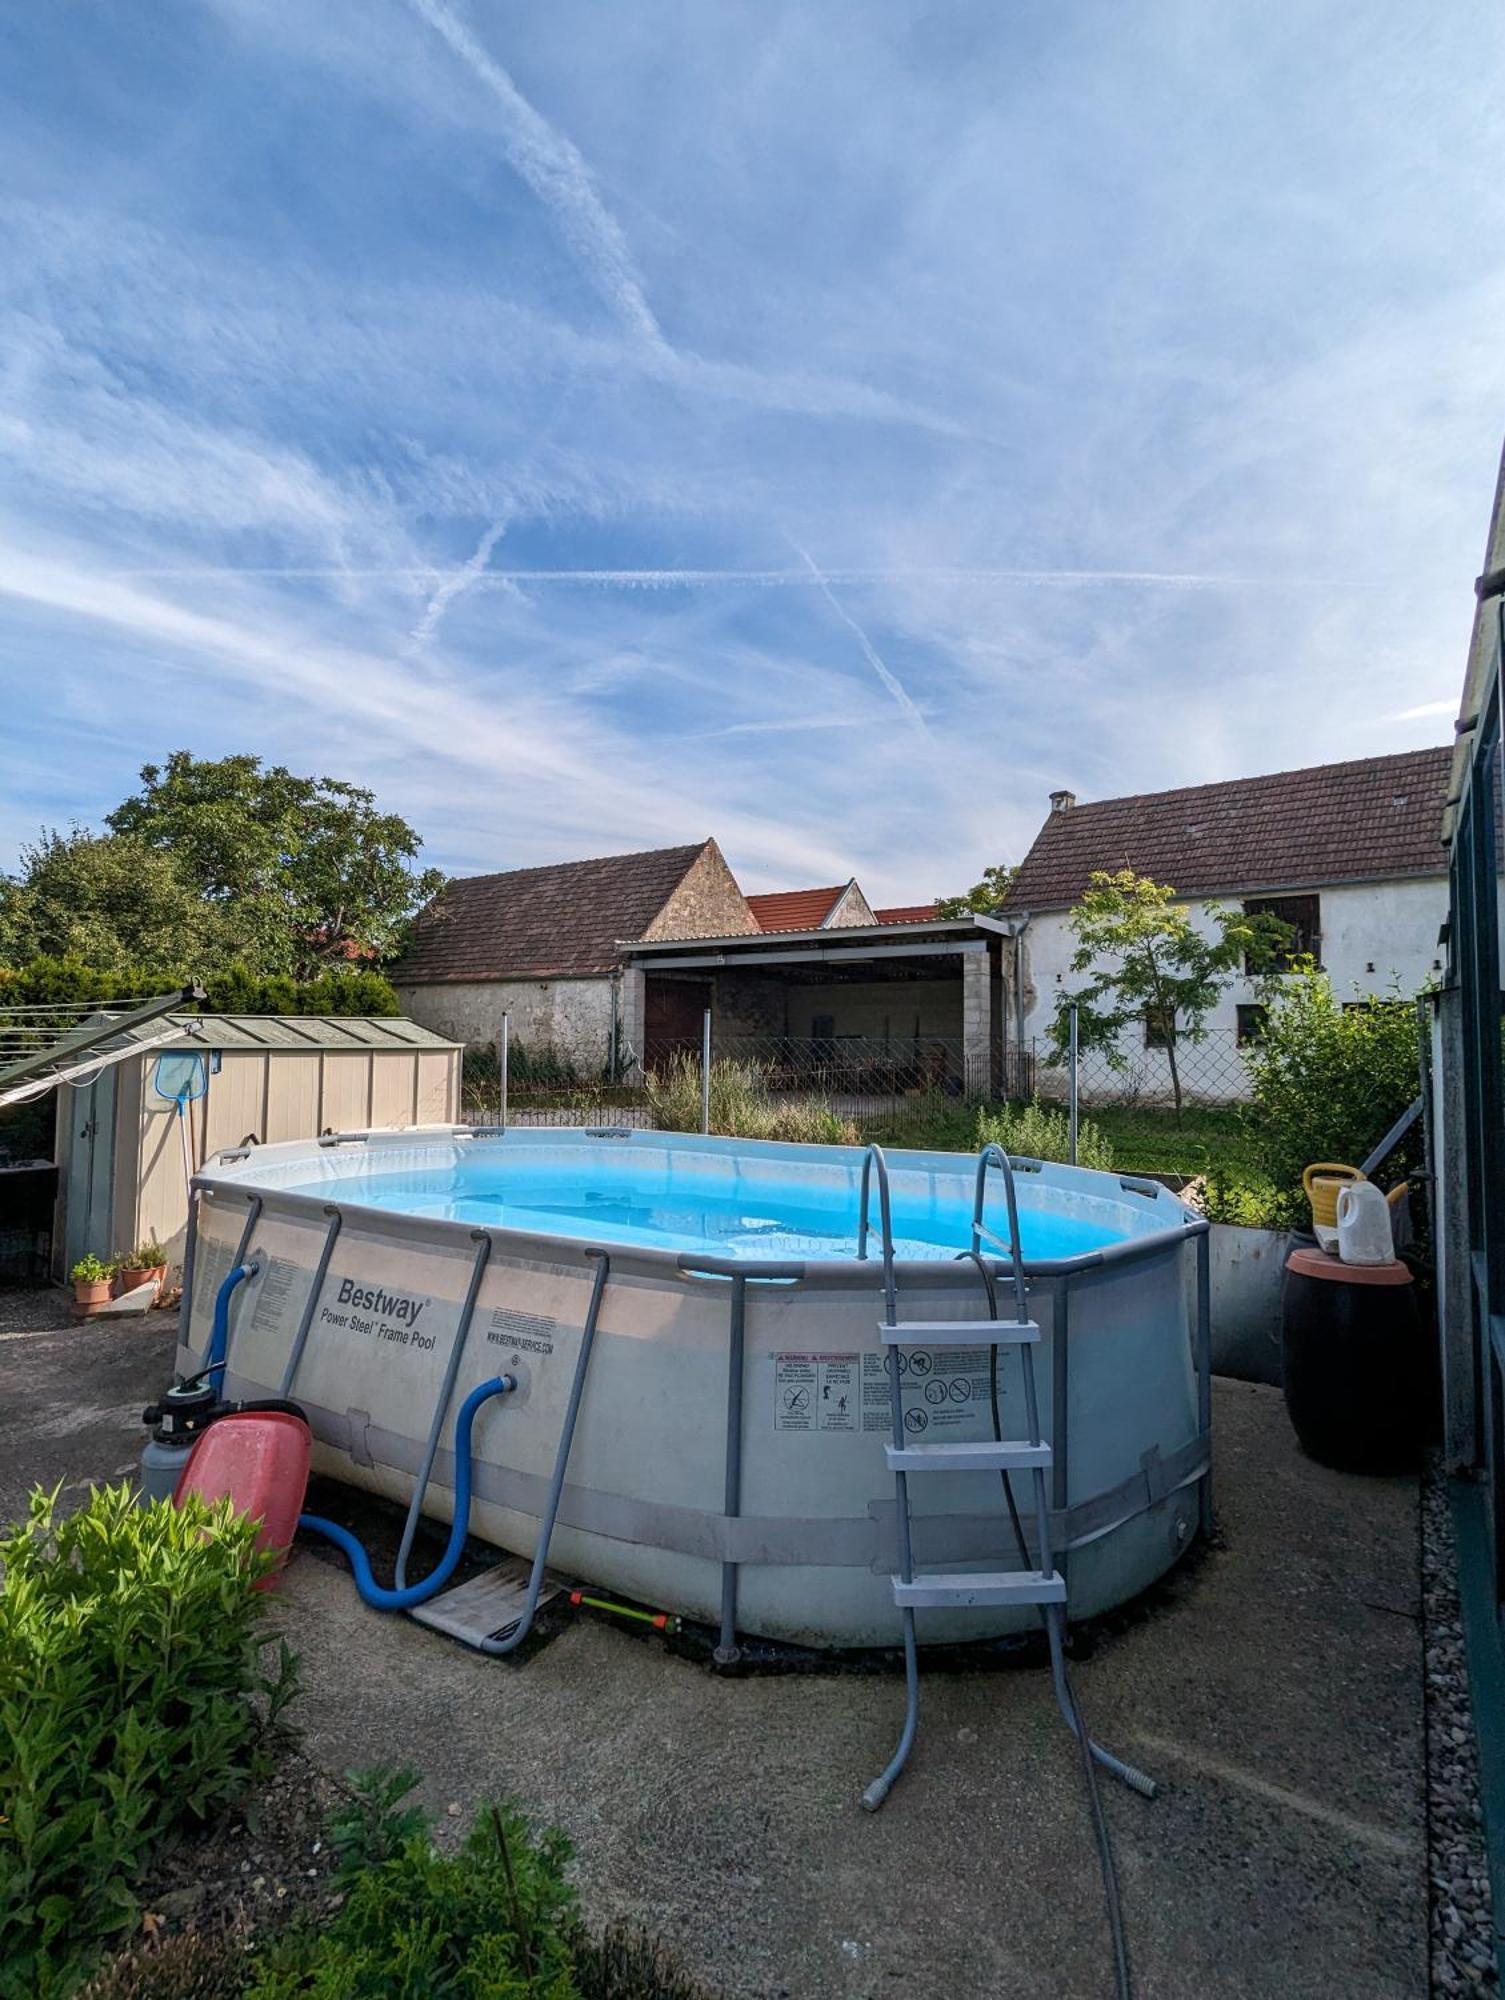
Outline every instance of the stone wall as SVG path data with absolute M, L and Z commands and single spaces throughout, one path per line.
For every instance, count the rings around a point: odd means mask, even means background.
M 488 982 L 443 982 L 397 988 L 403 1011 L 420 1024 L 468 1045 L 492 1045 L 499 1033 L 502 1013 L 507 1010 L 511 1043 L 537 1053 L 548 1046 L 592 1072 L 605 1064 L 608 1058 L 612 1016 L 612 978 L 602 977 L 567 979 L 523 979 Z
M 714 839 L 707 844 L 645 932 L 645 939 L 712 937 L 756 933 L 759 928 L 754 915 Z
M 877 922 L 873 910 L 861 888 L 854 880 L 840 898 L 824 927 L 833 929 L 847 927 L 871 926 Z

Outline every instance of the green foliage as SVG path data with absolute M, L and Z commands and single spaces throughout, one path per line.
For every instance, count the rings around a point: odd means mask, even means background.
M 263 1674 L 268 1603 L 253 1587 L 274 1561 L 256 1548 L 256 1524 L 234 1514 L 229 1503 L 139 1506 L 124 1485 L 94 1489 L 87 1503 L 67 1519 L 57 1517 L 56 1494 L 33 1493 L 27 1520 L 0 1539 L 0 1800 L 0 1996 L 10 2000 L 67 1993 L 85 1970 L 102 1940 L 130 1926 L 137 1912 L 132 1883 L 161 1837 L 183 1820 L 202 1820 L 236 1793 L 258 1764 L 265 1731 L 294 1691 L 295 1663 L 283 1644 L 276 1673 Z
M 127 1271 L 152 1270 L 168 1262 L 168 1251 L 154 1237 L 150 1236 L 117 1259 L 115 1269 Z
M 572 1851 L 564 1835 L 550 1829 L 536 1835 L 510 1806 L 483 1806 L 458 1854 L 439 1854 L 422 1817 L 401 1806 L 409 1774 L 375 1774 L 367 1780 L 358 1833 L 347 1833 L 346 1899 L 336 1915 L 319 1926 L 301 1925 L 269 1946 L 248 1989 L 249 2000 L 369 2000 L 406 1995 L 442 2000 L 579 2000 L 571 1964 L 582 1934 L 576 1897 L 564 1874 Z
M 812 1144 L 856 1144 L 858 1136 L 854 1124 L 835 1113 L 827 1102 L 802 1097 L 781 1103 L 772 1095 L 765 1070 L 755 1062 L 718 1059 L 711 1064 L 710 1131 L 719 1135 Z M 700 1131 L 703 1108 L 700 1056 L 681 1051 L 672 1057 L 663 1071 L 649 1075 L 646 1092 L 658 1126 L 663 1130 Z
M 234 910 L 209 903 L 173 853 L 153 848 L 139 839 L 117 835 L 97 836 L 75 827 L 71 832 L 48 831 L 22 851 L 20 875 L 0 880 L 0 965 L 21 966 L 38 957 L 79 960 L 111 978 L 136 972 L 151 981 L 153 992 L 168 989 L 193 969 L 203 971 L 246 948 L 247 937 Z
M 379 1766 L 347 1773 L 348 1800 L 329 1817 L 328 1838 L 338 1857 L 337 1880 L 344 1886 L 364 1869 L 380 1866 L 395 1858 L 412 1837 L 423 1832 L 430 1821 L 420 1806 L 401 1803 L 416 1789 L 420 1778 L 411 1768 Z
M 676 1965 L 664 1948 L 633 1927 L 618 1925 L 595 1938 L 585 1930 L 567 1874 L 571 1846 L 558 1830 L 535 1832 L 513 1807 L 495 1804 L 481 1806 L 458 1854 L 439 1854 L 432 1841 L 429 1816 L 407 1802 L 417 1780 L 410 1771 L 381 1769 L 350 1774 L 351 1800 L 329 1822 L 346 1900 L 332 1919 L 298 1925 L 263 1948 L 246 1991 L 249 2000 L 516 2000 L 715 2000 L 715 1996 Z
M 104 1262 L 92 1253 L 87 1253 L 73 1265 L 69 1276 L 76 1283 L 99 1283 L 114 1276 L 116 1265 Z
M 1344 1007 L 1326 976 L 1305 959 L 1291 975 L 1269 982 L 1264 998 L 1269 1011 L 1262 1040 L 1244 1052 L 1254 1087 L 1246 1118 L 1257 1177 L 1269 1185 L 1268 1208 L 1280 1227 L 1302 1222 L 1310 1213 L 1300 1184 L 1303 1168 L 1318 1159 L 1359 1164 L 1420 1090 L 1418 1032 L 1414 1007 L 1399 999 Z M 1414 1135 L 1399 1167 L 1416 1164 L 1419 1141 Z
M 1099 1050 L 1114 1069 L 1126 1068 L 1129 1059 L 1118 1043 L 1124 1029 L 1152 1018 L 1163 1038 L 1178 1117 L 1183 1103 L 1177 1048 L 1206 1037 L 1206 1016 L 1245 957 L 1268 963 L 1291 930 L 1266 913 L 1252 916 L 1216 905 L 1204 906 L 1212 936 L 1196 929 L 1185 907 L 1174 902 L 1175 890 L 1128 869 L 1092 872 L 1087 891 L 1071 916 L 1071 927 L 1077 941 L 1070 970 L 1091 975 L 1079 989 L 1060 994 L 1050 1032 L 1055 1055 L 1064 1059 L 1069 1047 L 1071 1007 L 1076 1004 L 1079 1047 Z
M 993 1110 L 981 1109 L 977 1116 L 975 1144 L 998 1143 L 1010 1156 L 1064 1163 L 1070 1161 L 1070 1120 L 1066 1110 L 1044 1106 L 1037 1096 L 1024 1105 L 1007 1104 Z M 1077 1164 L 1082 1167 L 1111 1172 L 1115 1164 L 1113 1146 L 1090 1119 L 1079 1118 Z
M 408 922 L 443 884 L 441 872 L 411 867 L 422 843 L 410 824 L 395 814 L 379 812 L 370 790 L 334 779 L 301 777 L 249 755 L 197 760 L 188 751 L 175 751 L 163 765 L 147 765 L 141 771 L 142 789 L 106 818 L 112 830 L 168 854 L 213 909 L 233 912 L 253 968 L 307 978 L 355 953 L 381 961 L 399 950 Z
M 305 982 L 256 974 L 243 965 L 232 963 L 202 979 L 206 998 L 199 1008 L 187 1003 L 183 1011 L 217 1014 L 273 1014 L 390 1017 L 401 1013 L 396 993 L 384 976 L 367 970 L 333 969 Z M 72 958 L 41 956 L 13 968 L 0 967 L 0 1007 L 150 999 L 171 991 L 190 976 L 182 970 L 168 973 L 140 964 L 112 969 Z
M 937 899 L 936 908 L 938 917 L 949 919 L 965 917 L 970 914 L 991 914 L 1003 900 L 1017 872 L 1017 867 L 1006 864 L 994 864 L 985 868 L 981 879 L 962 895 Z

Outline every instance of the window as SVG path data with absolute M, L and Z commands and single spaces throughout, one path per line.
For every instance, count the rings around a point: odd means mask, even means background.
M 1286 943 L 1279 947 L 1268 962 L 1261 962 L 1246 953 L 1244 969 L 1247 976 L 1269 970 L 1286 971 L 1295 958 L 1308 955 L 1321 966 L 1320 896 L 1307 895 L 1245 899 L 1243 906 L 1246 916 L 1271 915 L 1289 928 L 1290 935 Z
M 1268 1008 L 1257 1002 L 1237 1005 L 1237 1042 L 1239 1046 L 1256 1044 L 1263 1039 L 1268 1019 Z
M 1169 1048 L 1174 1038 L 1174 1010 L 1165 1007 L 1147 1006 L 1144 1012 L 1144 1043 L 1147 1048 Z

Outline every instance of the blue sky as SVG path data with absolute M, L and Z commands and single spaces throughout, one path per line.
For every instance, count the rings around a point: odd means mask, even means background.
M 428 859 L 463 873 L 716 835 L 749 889 L 858 876 L 883 901 L 950 891 L 1026 847 L 1057 784 L 1097 797 L 1449 739 L 1505 406 L 1499 13 L 1455 4 L 1005 4 L 992 0 L 553 0 L 221 0 L 114 7 L 57 2 L 8 12 L 0 61 L 0 866 L 40 824 L 95 820 L 167 749 L 240 750 L 370 784 L 424 832 Z

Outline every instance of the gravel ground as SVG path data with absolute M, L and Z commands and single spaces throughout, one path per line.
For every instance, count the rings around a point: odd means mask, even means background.
M 1422 1490 L 1422 1550 L 1427 1736 L 1431 1971 L 1432 1996 L 1495 1994 L 1500 1991 L 1493 1953 L 1492 1904 L 1479 1799 L 1477 1756 L 1456 1577 L 1456 1553 L 1447 1484 L 1436 1461 L 1429 1466 Z

